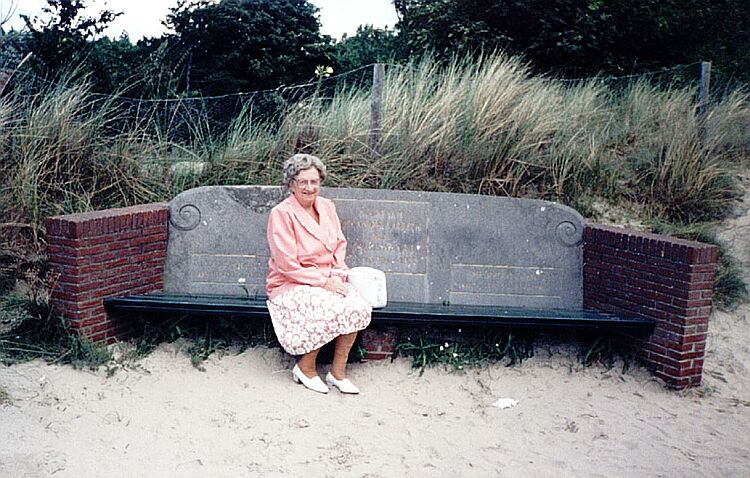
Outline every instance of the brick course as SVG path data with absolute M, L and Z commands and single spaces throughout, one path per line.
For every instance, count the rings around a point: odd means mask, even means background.
M 94 341 L 110 343 L 128 334 L 130 330 L 127 324 L 107 315 L 102 300 L 107 297 L 143 293 L 162 289 L 168 232 L 168 211 L 166 203 L 157 203 L 130 207 L 48 218 L 46 223 L 48 244 L 47 253 L 54 280 L 51 292 L 51 301 L 54 309 L 68 321 L 71 331 Z

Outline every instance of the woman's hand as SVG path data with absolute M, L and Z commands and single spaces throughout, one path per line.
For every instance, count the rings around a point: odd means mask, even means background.
M 327 279 L 323 287 L 325 289 L 341 296 L 347 296 L 348 290 L 341 277 L 337 276 L 332 276 Z

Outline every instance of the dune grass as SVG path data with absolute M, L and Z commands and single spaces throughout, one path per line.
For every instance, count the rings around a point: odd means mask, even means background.
M 370 90 L 343 86 L 330 99 L 313 94 L 289 105 L 274 123 L 257 119 L 264 116 L 249 106 L 232 120 L 227 130 L 218 130 L 198 111 L 189 123 L 189 137 L 175 141 L 171 123 L 145 113 L 134 122 L 115 100 L 92 95 L 85 83 L 62 80 L 30 95 L 14 91 L 0 100 L 0 164 L 3 237 L 30 236 L 33 243 L 43 244 L 44 219 L 51 215 L 168 199 L 185 188 L 210 184 L 253 184 L 278 182 L 280 162 L 296 151 L 306 151 L 324 157 L 330 168 L 329 185 L 355 187 L 445 191 L 548 198 L 575 205 L 587 197 L 604 196 L 610 201 L 636 201 L 653 218 L 685 223 L 719 219 L 728 212 L 738 194 L 736 170 L 746 165 L 750 146 L 750 107 L 747 94 L 736 90 L 714 100 L 705 125 L 698 125 L 693 89 L 660 87 L 640 80 L 614 90 L 598 79 L 572 84 L 533 75 L 519 59 L 499 54 L 441 65 L 428 58 L 388 69 L 384 87 L 383 124 L 378 151 L 370 150 Z M 175 165 L 200 164 L 200 169 Z

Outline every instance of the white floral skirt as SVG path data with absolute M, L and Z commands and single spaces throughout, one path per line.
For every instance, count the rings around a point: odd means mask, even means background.
M 286 351 L 293 355 L 302 355 L 317 349 L 339 336 L 365 329 L 370 324 L 372 308 L 350 284 L 346 284 L 349 291 L 345 298 L 322 288 L 304 285 L 296 286 L 267 302 L 273 326 L 279 342 Z

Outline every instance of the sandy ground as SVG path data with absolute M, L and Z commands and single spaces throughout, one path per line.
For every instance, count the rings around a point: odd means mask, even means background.
M 290 381 L 288 360 L 275 349 L 254 348 L 241 354 L 210 358 L 203 372 L 196 369 L 175 345 L 164 345 L 133 368 L 120 370 L 108 379 L 104 370 L 93 372 L 35 362 L 0 369 L 0 381 L 7 389 L 11 402 L 0 407 L 0 477 L 73 477 L 86 476 L 143 477 L 322 476 L 395 477 L 408 473 L 418 476 L 680 476 L 747 476 L 750 465 L 750 385 L 748 370 L 747 326 L 750 308 L 738 314 L 718 314 L 713 321 L 704 387 L 684 392 L 669 391 L 642 369 L 581 368 L 572 350 L 539 350 L 534 358 L 514 367 L 497 366 L 454 373 L 432 367 L 420 377 L 405 360 L 352 365 L 349 376 L 364 390 L 361 396 L 317 395 Z M 502 397 L 520 401 L 514 408 L 500 409 L 491 405 Z
M 404 359 L 350 365 L 350 377 L 364 391 L 360 396 L 318 395 L 291 382 L 289 359 L 277 350 L 260 348 L 209 359 L 204 371 L 196 370 L 178 344 L 164 345 L 132 367 L 120 369 L 108 378 L 106 370 L 88 371 L 36 361 L 0 369 L 0 451 L 0 477 L 194 477 L 281 476 L 382 477 L 411 476 L 578 477 L 731 477 L 750 476 L 750 306 L 730 312 L 717 311 L 711 319 L 703 386 L 683 392 L 669 391 L 645 370 L 580 366 L 574 347 L 538 348 L 535 357 L 514 368 L 501 365 L 455 372 L 433 367 L 420 376 Z M 724 224 L 721 235 L 750 272 L 749 217 L 744 213 Z M 501 397 L 519 400 L 516 407 L 501 409 L 492 405 Z

